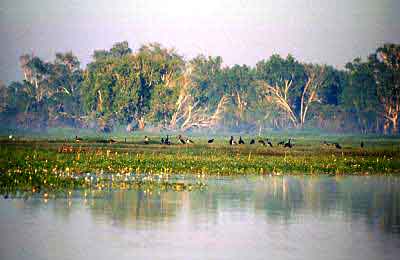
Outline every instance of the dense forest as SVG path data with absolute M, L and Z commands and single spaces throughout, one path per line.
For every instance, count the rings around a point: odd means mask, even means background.
M 386 43 L 365 59 L 357 58 L 346 64 L 343 71 L 327 65 L 303 63 L 290 55 L 286 57 L 274 55 L 257 63 L 255 67 L 245 65 L 223 66 L 222 57 L 208 57 L 201 55 L 187 61 L 175 49 L 167 49 L 157 43 L 145 44 L 134 53 L 126 42 L 118 42 L 109 50 L 95 50 L 92 56 L 92 60 L 85 68 L 81 68 L 79 60 L 72 52 L 56 53 L 54 61 L 45 61 L 36 56 L 28 54 L 20 56 L 20 66 L 24 76 L 24 80 L 8 84 L 0 83 L 0 119 L 3 126 L 19 128 L 75 127 L 96 129 L 106 133 L 121 125 L 128 131 L 141 130 L 145 128 L 185 131 L 208 128 L 232 131 L 261 132 L 267 129 L 305 129 L 316 128 L 331 132 L 348 132 L 398 134 L 399 130 L 398 118 L 400 111 L 400 45 Z

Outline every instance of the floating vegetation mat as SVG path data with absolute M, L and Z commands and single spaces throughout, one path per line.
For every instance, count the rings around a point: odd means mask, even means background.
M 27 192 L 41 194 L 55 193 L 66 194 L 70 191 L 77 190 L 103 190 L 152 189 L 175 191 L 184 191 L 201 190 L 206 188 L 205 179 L 208 176 L 269 175 L 313 175 L 318 174 L 341 175 L 400 174 L 400 151 L 395 147 L 378 146 L 365 149 L 351 147 L 345 143 L 343 149 L 327 148 L 318 144 L 306 143 L 296 146 L 292 150 L 279 147 L 270 148 L 262 146 L 232 146 L 217 144 L 211 146 L 201 145 L 173 145 L 169 146 L 151 145 L 123 145 L 119 146 L 107 144 L 103 146 L 88 144 L 45 142 L 17 142 L 13 143 L 0 143 L 0 193 L 6 195 L 18 192 Z M 66 146 L 70 148 L 66 153 L 61 148 Z
M 4 198 L 21 198 L 34 196 L 46 198 L 53 197 L 71 197 L 73 192 L 77 192 L 85 197 L 97 191 L 109 191 L 139 189 L 149 192 L 158 191 L 173 191 L 177 192 L 184 191 L 188 191 L 203 190 L 207 188 L 204 176 L 197 177 L 195 176 L 186 176 L 165 174 L 161 174 L 111 173 L 104 173 L 103 171 L 92 173 L 79 173 L 59 172 L 55 171 L 51 173 L 25 172 L 19 172 L 0 174 L 0 182 L 1 186 L 0 191 Z

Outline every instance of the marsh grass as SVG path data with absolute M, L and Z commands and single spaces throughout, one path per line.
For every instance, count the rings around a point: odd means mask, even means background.
M 193 138 L 196 144 L 192 145 L 158 145 L 158 136 L 151 136 L 152 144 L 144 146 L 141 135 L 127 138 L 117 137 L 118 143 L 111 144 L 97 141 L 108 137 L 94 138 L 85 138 L 83 142 L 77 143 L 71 140 L 51 140 L 20 138 L 11 141 L 4 138 L 0 143 L 0 187 L 2 194 L 20 191 L 44 194 L 49 193 L 65 193 L 72 190 L 83 189 L 103 190 L 108 189 L 125 189 L 138 188 L 170 190 L 178 191 L 202 189 L 206 186 L 204 180 L 209 175 L 297 175 L 321 174 L 340 175 L 398 174 L 400 170 L 400 155 L 398 139 L 376 138 L 369 138 L 364 149 L 359 147 L 359 139 L 352 137 L 332 137 L 328 140 L 341 141 L 343 149 L 324 146 L 317 137 L 295 137 L 295 146 L 291 149 L 280 147 L 269 147 L 258 145 L 229 146 L 226 138 L 218 138 L 214 144 L 208 145 L 206 139 L 201 137 Z M 196 177 L 189 182 L 173 179 L 177 175 Z M 69 146 L 68 152 L 60 153 L 60 147 Z M 271 136 L 272 143 L 276 143 L 282 138 Z M 177 143 L 173 136 L 173 142 Z

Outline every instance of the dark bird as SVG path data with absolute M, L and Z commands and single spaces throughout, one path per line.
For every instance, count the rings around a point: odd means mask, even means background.
M 169 136 L 168 134 L 165 140 L 164 139 L 164 144 L 168 145 L 172 144 L 171 143 L 169 139 Z
M 77 136 L 75 136 L 75 141 L 78 142 L 83 141 L 83 139 Z
M 255 140 L 253 139 L 251 139 L 250 144 L 255 144 Z
M 210 144 L 214 142 L 214 139 L 209 139 L 208 142 Z
M 145 136 L 144 139 L 144 144 L 149 144 L 149 142 L 150 140 L 148 136 Z
M 178 139 L 182 144 L 186 144 L 186 140 L 180 135 L 179 134 Z
M 292 148 L 293 146 L 293 144 L 291 142 L 291 138 L 289 138 L 288 142 L 284 144 L 284 147 L 287 148 Z
M 165 144 L 164 138 L 161 138 L 161 142 L 159 143 L 164 144 Z
M 323 143 L 324 145 L 328 146 L 332 145 L 330 143 L 324 140 Z
M 237 143 L 234 139 L 234 138 L 232 135 L 229 141 L 229 144 L 232 145 L 236 145 Z
M 285 141 L 280 141 L 282 142 L 277 143 L 278 146 L 286 144 L 285 143 Z
M 245 143 L 242 138 L 241 135 L 239 139 L 239 144 L 245 144 Z
M 364 149 L 364 142 L 362 140 L 360 145 L 362 149 L 363 147 Z
M 259 140 L 258 142 L 265 146 L 266 144 L 264 140 Z
M 341 145 L 338 143 L 334 143 L 335 147 L 338 149 L 342 149 Z
M 269 141 L 271 140 L 267 139 L 267 142 L 270 147 L 273 147 L 273 144 Z

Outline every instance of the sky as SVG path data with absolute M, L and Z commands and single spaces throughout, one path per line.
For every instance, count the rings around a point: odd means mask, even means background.
M 329 64 L 342 69 L 346 63 L 357 57 L 364 58 L 385 42 L 400 43 L 400 0 L 222 0 L 86 0 L 0 0 L 0 80 L 7 82 L 22 79 L 18 63 L 19 56 L 25 53 L 32 53 L 46 60 L 52 60 L 56 52 L 73 51 L 79 58 L 83 66 L 89 62 L 95 49 L 108 49 L 116 42 L 127 40 L 134 51 L 144 43 L 157 42 L 168 48 L 176 48 L 178 52 L 188 59 L 200 54 L 222 57 L 225 65 L 244 64 L 253 66 L 259 61 L 267 58 L 276 53 L 285 56 L 290 53 L 300 61 Z

